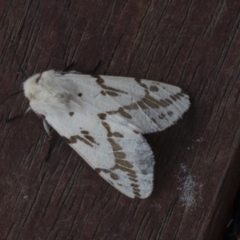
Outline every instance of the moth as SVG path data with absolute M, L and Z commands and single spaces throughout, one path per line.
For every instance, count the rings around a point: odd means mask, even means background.
M 96 172 L 114 187 L 122 193 L 131 198 L 147 198 L 151 193 L 153 189 L 153 175 L 154 159 L 152 151 L 143 134 L 162 131 L 175 123 L 190 106 L 189 96 L 183 93 L 179 87 L 159 82 L 134 78 L 106 76 L 99 75 L 85 75 L 74 71 L 68 72 L 58 72 L 53 70 L 49 70 L 42 73 L 36 74 L 29 78 L 24 83 L 24 95 L 29 100 L 30 108 L 38 115 L 42 116 L 45 122 L 58 132 L 67 142 Z

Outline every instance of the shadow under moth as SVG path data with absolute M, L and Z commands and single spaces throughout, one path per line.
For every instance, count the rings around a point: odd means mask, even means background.
M 122 193 L 131 198 L 146 198 L 151 194 L 153 187 L 153 174 L 154 160 L 152 151 L 142 134 L 162 131 L 175 123 L 189 107 L 190 103 L 188 95 L 184 94 L 179 87 L 159 82 L 134 78 L 91 75 L 85 75 L 74 71 L 70 72 L 57 72 L 53 70 L 49 70 L 39 74 L 33 75 L 24 82 L 24 94 L 29 101 L 30 107 L 36 114 L 42 116 L 45 122 L 57 131 L 82 158 L 108 182 Z

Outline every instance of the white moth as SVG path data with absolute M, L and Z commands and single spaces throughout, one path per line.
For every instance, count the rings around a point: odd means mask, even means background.
M 174 124 L 190 106 L 189 97 L 181 91 L 179 87 L 153 81 L 138 79 L 121 77 L 85 75 L 77 72 L 57 72 L 53 70 L 49 70 L 31 77 L 24 82 L 24 93 L 30 103 L 30 108 L 37 114 L 43 116 L 46 122 L 56 130 L 81 157 L 109 183 L 121 192 L 131 198 L 146 198 L 151 194 L 153 187 L 153 174 L 154 160 L 152 151 L 142 134 L 161 131 Z

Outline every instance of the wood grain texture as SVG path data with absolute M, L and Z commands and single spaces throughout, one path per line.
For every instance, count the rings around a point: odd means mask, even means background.
M 1 77 L 0 100 L 21 89 L 25 78 L 19 70 L 18 61 L 27 75 L 48 69 L 60 70 L 71 63 L 75 63 L 74 69 L 83 72 L 91 71 L 101 61 L 96 73 L 102 74 L 144 78 L 161 81 L 180 86 L 191 96 L 192 107 L 175 126 L 163 132 L 146 136 L 153 149 L 156 160 L 154 193 L 146 200 L 132 200 L 122 195 L 101 178 L 58 136 L 49 160 L 45 162 L 50 144 L 40 121 L 33 113 L 7 124 L 4 120 L 25 111 L 28 104 L 22 94 L 12 97 L 0 105 L 0 161 L 0 236 L 4 239 L 70 239 L 124 239 L 151 240 L 155 239 L 168 240 L 181 239 L 208 240 L 221 239 L 236 193 L 239 187 L 240 158 L 240 76 L 240 4 L 238 0 L 189 1 L 177 0 L 173 1 L 145 0 L 111 1 L 100 0 L 60 1 L 53 0 L 31 1 L 0 1 L 0 51 Z M 18 60 L 13 53 L 13 47 Z

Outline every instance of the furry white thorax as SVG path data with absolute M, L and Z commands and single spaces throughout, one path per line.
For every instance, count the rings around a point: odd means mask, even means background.
M 63 83 L 60 77 L 61 75 L 53 70 L 49 70 L 42 73 L 42 74 L 38 73 L 29 78 L 24 82 L 23 87 L 25 96 L 29 101 L 30 106 L 33 111 L 39 114 L 46 115 L 46 108 L 50 107 L 58 109 L 66 110 L 66 105 L 68 101 L 68 95 L 69 95 L 68 91 L 64 88 Z

